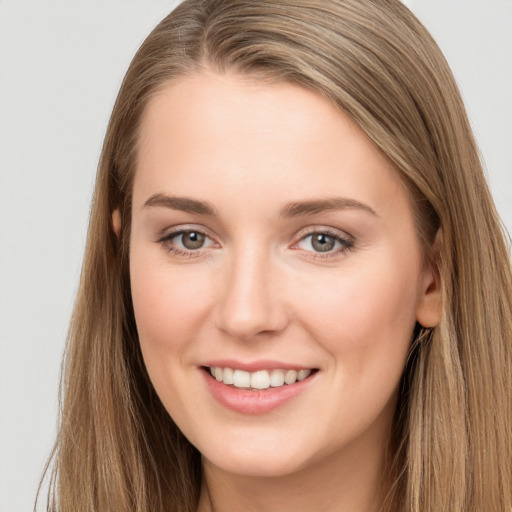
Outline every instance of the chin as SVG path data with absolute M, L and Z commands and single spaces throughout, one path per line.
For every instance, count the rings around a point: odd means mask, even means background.
M 216 467 L 227 473 L 248 477 L 263 478 L 281 478 L 298 472 L 308 465 L 308 461 L 288 453 L 271 453 L 258 451 L 251 455 L 248 453 L 243 456 L 239 454 L 228 454 L 224 453 L 222 456 L 209 458 L 203 454 L 203 462 Z

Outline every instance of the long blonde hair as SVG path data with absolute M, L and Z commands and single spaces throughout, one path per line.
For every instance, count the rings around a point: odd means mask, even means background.
M 79 291 L 69 332 L 62 384 L 61 426 L 48 471 L 51 482 L 48 509 L 57 512 L 102 512 L 195 511 L 201 479 L 200 455 L 183 436 L 161 404 L 151 384 L 142 361 L 131 302 L 128 269 L 131 193 L 141 115 L 150 97 L 169 82 L 207 67 L 217 71 L 232 70 L 266 81 L 289 81 L 317 92 L 353 118 L 363 131 L 391 159 L 413 202 L 418 233 L 427 258 L 435 243 L 443 293 L 443 316 L 438 328 L 418 331 L 401 383 L 388 470 L 389 494 L 383 509 L 407 512 L 503 512 L 512 510 L 512 404 L 512 278 L 507 243 L 484 177 L 473 135 L 456 85 L 445 59 L 428 32 L 399 0 L 186 0 L 157 26 L 139 49 L 127 72 L 111 116 L 99 166 Z M 120 208 L 123 228 L 119 239 L 112 230 L 111 217 L 114 208 Z

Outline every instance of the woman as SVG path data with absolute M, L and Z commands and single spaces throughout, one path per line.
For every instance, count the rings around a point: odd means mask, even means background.
M 507 249 L 457 87 L 439 49 L 411 13 L 399 1 L 312 0 L 256 2 L 187 0 L 157 26 L 137 53 L 127 73 L 112 114 L 100 162 L 80 289 L 70 332 L 63 387 L 62 422 L 54 453 L 52 510 L 281 510 L 504 511 L 512 509 L 511 397 L 512 279 Z

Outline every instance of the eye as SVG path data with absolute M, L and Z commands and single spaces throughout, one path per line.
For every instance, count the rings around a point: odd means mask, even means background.
M 337 242 L 335 238 L 324 233 L 316 233 L 309 236 L 302 240 L 303 244 L 309 238 L 306 245 L 310 245 L 316 252 L 328 252 L 333 250 L 336 246 L 336 242 Z M 301 248 L 306 248 L 302 246 Z
M 202 233 L 194 231 L 187 231 L 175 236 L 174 239 L 179 240 L 183 247 L 189 250 L 193 250 L 198 249 L 204 246 L 207 237 Z
M 163 244 L 169 252 L 179 255 L 188 256 L 196 256 L 201 255 L 202 251 L 200 250 L 214 245 L 216 243 L 204 233 L 198 230 L 190 229 L 182 229 L 169 233 L 158 241 Z
M 297 243 L 297 247 L 302 250 L 314 253 L 316 253 L 315 256 L 323 256 L 327 257 L 341 253 L 351 249 L 354 244 L 353 240 L 347 237 L 344 237 L 339 234 L 324 230 L 320 230 L 309 233 L 305 236 Z

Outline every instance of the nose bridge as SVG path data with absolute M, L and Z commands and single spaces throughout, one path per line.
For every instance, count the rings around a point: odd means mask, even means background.
M 282 329 L 286 323 L 286 315 L 278 288 L 278 284 L 275 280 L 276 268 L 269 253 L 250 246 L 233 252 L 227 262 L 221 285 L 222 289 L 221 299 L 218 305 L 218 327 L 233 336 L 242 339 L 248 339 L 259 334 L 276 332 Z

